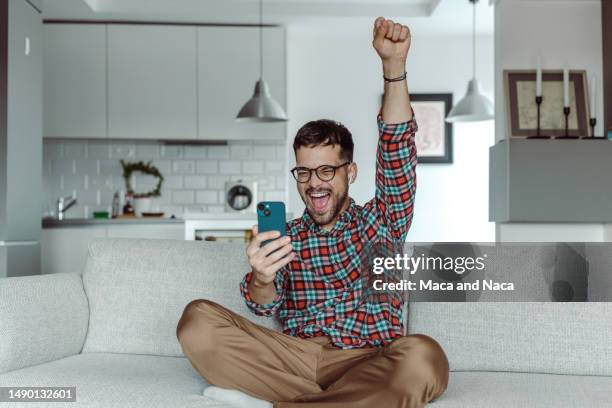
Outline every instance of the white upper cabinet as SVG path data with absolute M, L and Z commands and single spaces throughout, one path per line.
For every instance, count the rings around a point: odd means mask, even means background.
M 252 123 L 236 122 L 235 118 L 242 106 L 253 94 L 254 86 L 259 77 L 259 46 L 258 27 L 234 27 L 204 26 L 198 28 L 198 60 L 199 138 L 209 140 L 241 139 L 246 140 L 283 139 L 286 135 L 286 126 L 285 122 L 267 123 Z M 264 78 L 269 85 L 272 96 L 286 109 L 286 98 L 285 33 L 282 27 L 265 27 L 264 32 Z
M 44 137 L 83 138 L 103 138 L 107 137 L 106 120 L 106 26 L 101 24 L 45 24 L 44 28 L 43 63 L 43 131 Z
M 108 115 L 109 125 L 108 134 L 110 138 L 190 139 L 197 139 L 197 78 L 196 27 L 191 26 L 145 25 L 108 25 Z

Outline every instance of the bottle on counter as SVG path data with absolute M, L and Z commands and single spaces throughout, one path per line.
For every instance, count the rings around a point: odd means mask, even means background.
M 121 215 L 120 198 L 119 192 L 115 192 L 113 196 L 112 207 L 112 218 L 115 218 Z
M 123 215 L 133 215 L 134 213 L 133 204 L 132 206 L 133 199 L 133 195 L 130 193 L 126 193 L 125 198 L 125 204 L 123 208 Z

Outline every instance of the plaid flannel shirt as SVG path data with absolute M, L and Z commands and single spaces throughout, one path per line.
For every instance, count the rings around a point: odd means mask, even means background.
M 403 335 L 403 301 L 382 296 L 375 302 L 364 296 L 364 279 L 360 279 L 361 264 L 360 255 L 366 245 L 381 241 L 404 242 L 411 224 L 416 186 L 415 170 L 417 161 L 415 141 L 416 120 L 398 124 L 385 124 L 379 112 L 377 119 L 379 134 L 376 171 L 376 196 L 363 206 L 357 205 L 351 197 L 348 209 L 341 213 L 334 227 L 328 231 L 314 223 L 306 210 L 301 217 L 287 223 L 286 230 L 297 257 L 275 274 L 276 297 L 268 304 L 256 304 L 249 295 L 248 284 L 252 278 L 252 272 L 247 273 L 240 285 L 240 291 L 248 307 L 257 315 L 272 316 L 277 312 L 285 334 L 304 338 L 327 335 L 335 346 L 342 348 L 353 348 L 381 346 Z

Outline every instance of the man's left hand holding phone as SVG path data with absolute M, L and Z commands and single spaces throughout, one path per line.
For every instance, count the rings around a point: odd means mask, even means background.
M 274 282 L 276 272 L 285 266 L 295 258 L 295 254 L 292 250 L 290 237 L 286 236 L 279 238 L 281 235 L 279 231 L 269 231 L 258 233 L 258 227 L 256 224 L 252 229 L 253 237 L 246 250 L 248 261 L 252 269 L 253 275 L 248 287 L 252 300 L 259 304 L 267 304 L 273 301 L 276 295 L 276 290 Z M 261 243 L 268 240 L 273 240 L 263 246 Z

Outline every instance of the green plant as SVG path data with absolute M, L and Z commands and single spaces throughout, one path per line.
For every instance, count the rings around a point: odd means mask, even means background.
M 134 162 L 127 162 L 121 159 L 120 162 L 123 169 L 123 177 L 125 181 L 127 192 L 133 195 L 134 198 L 140 198 L 156 196 L 161 196 L 161 188 L 164 178 L 157 167 L 153 166 L 150 161 L 146 163 L 142 161 Z M 131 176 L 133 172 L 139 172 L 153 176 L 157 178 L 157 184 L 154 190 L 142 193 L 135 193 L 131 185 Z

